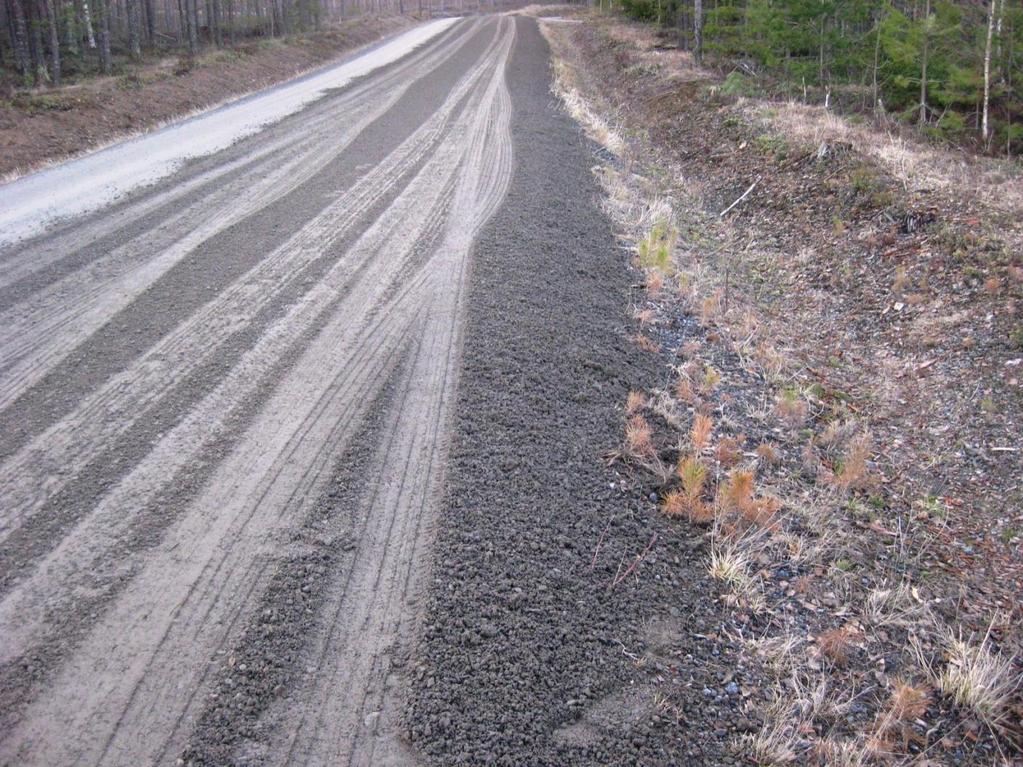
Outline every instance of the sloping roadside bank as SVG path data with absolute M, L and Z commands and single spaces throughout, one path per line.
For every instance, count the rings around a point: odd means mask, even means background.
M 170 56 L 151 64 L 137 66 L 121 75 L 97 78 L 59 88 L 18 92 L 0 102 L 0 179 L 19 176 L 64 159 L 155 128 L 166 123 L 296 77 L 415 25 L 416 20 L 410 16 L 369 16 L 340 23 L 322 32 L 275 40 L 242 42 L 231 48 L 207 52 L 190 62 L 184 57 Z
M 960 764 L 1015 763 L 1020 741 L 1018 511 L 1013 451 L 1019 384 L 1011 331 L 1022 282 L 1011 244 L 1019 229 L 985 203 L 995 186 L 981 180 L 982 195 L 969 194 L 944 171 L 953 157 L 907 142 L 899 146 L 905 165 L 864 143 L 897 147 L 884 136 L 817 111 L 818 132 L 793 129 L 779 114 L 815 115 L 811 109 L 725 94 L 721 79 L 640 25 L 594 13 L 581 24 L 543 25 L 553 47 L 560 90 L 582 123 L 620 160 L 599 166 L 609 210 L 635 253 L 650 295 L 635 320 L 649 350 L 677 361 L 676 376 L 660 391 L 631 393 L 628 429 L 647 425 L 647 450 L 682 451 L 677 477 L 667 476 L 659 496 L 663 515 L 701 521 L 716 537 L 708 564 L 729 587 L 728 602 L 751 618 L 743 643 L 764 677 L 750 700 L 767 720 L 742 746 L 756 763 L 887 764 L 902 760 Z
M 409 672 L 413 680 L 404 718 L 407 738 L 431 764 L 730 764 L 726 738 L 708 738 L 705 732 L 732 732 L 743 726 L 739 711 L 741 674 L 708 637 L 721 632 L 720 614 L 699 555 L 702 538 L 666 526 L 643 507 L 647 490 L 608 465 L 607 456 L 620 445 L 620 410 L 630 384 L 662 378 L 656 362 L 629 339 L 630 283 L 626 254 L 616 247 L 610 224 L 599 209 L 599 190 L 590 171 L 595 148 L 551 97 L 548 48 L 533 20 L 518 19 L 516 47 L 508 69 L 516 169 L 504 204 L 476 241 L 459 394 L 422 637 Z M 674 691 L 670 705 L 653 694 L 655 678 Z

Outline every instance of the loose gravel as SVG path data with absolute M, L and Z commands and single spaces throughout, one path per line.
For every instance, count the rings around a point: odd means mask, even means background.
M 680 537 L 652 515 L 642 478 L 622 476 L 606 458 L 621 442 L 622 407 L 629 389 L 652 385 L 667 373 L 630 342 L 628 331 L 631 273 L 599 205 L 599 190 L 590 171 L 595 149 L 551 97 L 547 47 L 534 22 L 522 19 L 508 75 L 512 103 L 515 170 L 506 202 L 476 241 L 458 407 L 423 634 L 415 658 L 405 717 L 406 735 L 431 764 L 516 765 L 719 764 L 733 761 L 726 751 L 731 736 L 753 724 L 741 718 L 742 678 L 710 638 L 721 629 L 716 595 L 705 574 L 699 532 Z M 673 694 L 666 700 L 654 697 L 653 679 L 669 678 Z M 612 585 L 655 537 L 653 546 L 633 574 Z

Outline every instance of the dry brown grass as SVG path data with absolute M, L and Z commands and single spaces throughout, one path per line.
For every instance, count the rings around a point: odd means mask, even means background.
M 714 426 L 713 420 L 709 416 L 699 413 L 695 415 L 690 432 L 690 442 L 695 453 L 702 453 L 709 445 L 711 436 Z
M 699 397 L 690 379 L 682 375 L 676 383 L 675 392 L 677 397 L 683 402 L 692 406 L 697 404 Z
M 721 298 L 720 293 L 716 292 L 704 298 L 701 304 L 700 316 L 702 325 L 708 327 L 714 325 L 721 315 Z
M 865 433 L 853 439 L 848 446 L 842 458 L 840 468 L 835 478 L 836 484 L 844 490 L 857 489 L 869 486 L 869 463 L 872 453 L 872 441 L 869 434 Z
M 676 469 L 677 474 L 681 482 L 681 489 L 678 500 L 683 504 L 684 512 L 693 522 L 702 523 L 711 521 L 713 517 L 713 509 L 704 501 L 703 496 L 708 472 L 701 460 L 696 455 L 687 455 L 680 459 Z
M 682 356 L 688 359 L 693 358 L 698 354 L 702 346 L 700 342 L 693 340 L 688 340 L 682 344 L 680 351 Z
M 652 353 L 658 353 L 662 350 L 659 344 L 648 336 L 642 333 L 634 335 L 633 340 L 637 346 L 645 351 Z
M 996 730 L 1002 729 L 1008 723 L 1009 703 L 1022 682 L 1015 670 L 1013 660 L 1000 656 L 992 651 L 989 633 L 984 636 L 980 643 L 974 643 L 964 638 L 960 634 L 949 631 L 946 643 L 946 665 L 939 673 L 931 672 L 939 690 L 958 705 L 970 711 L 989 727 Z
M 722 467 L 731 467 L 738 463 L 743 457 L 743 450 L 746 440 L 745 435 L 739 434 L 740 435 L 726 436 L 722 437 L 716 444 L 714 452 L 715 458 Z
M 645 288 L 649 296 L 653 298 L 660 296 L 664 288 L 664 277 L 660 272 L 651 270 L 647 272 L 645 284 Z
M 817 637 L 817 647 L 824 658 L 838 666 L 844 666 L 848 663 L 850 651 L 853 647 L 853 639 L 856 634 L 855 630 L 847 626 L 833 628 L 823 632 Z
M 649 308 L 637 311 L 634 315 L 634 318 L 638 321 L 640 325 L 644 326 L 652 324 L 656 315 L 653 309 Z
M 823 144 L 850 144 L 858 151 L 876 161 L 909 190 L 940 190 L 953 195 L 966 195 L 1023 218 L 1023 185 L 1018 164 L 1011 161 L 980 157 L 966 158 L 963 153 L 939 148 L 883 130 L 868 124 L 858 125 L 821 107 L 792 102 L 783 103 L 748 101 L 741 105 L 746 115 L 755 122 L 782 135 L 789 141 L 815 148 Z
M 627 396 L 626 405 L 626 414 L 630 416 L 634 415 L 644 409 L 647 405 L 648 401 L 646 395 L 642 392 L 635 390 L 631 390 Z
M 685 362 L 673 387 L 677 411 L 688 405 L 695 413 L 677 470 L 679 484 L 661 497 L 663 514 L 712 524 L 710 574 L 730 587 L 725 603 L 762 610 L 769 595 L 772 620 L 769 639 L 798 646 L 773 689 L 782 700 L 779 717 L 766 716 L 758 734 L 745 740 L 759 762 L 778 763 L 815 756 L 833 765 L 897 763 L 907 757 L 914 732 L 929 729 L 927 748 L 942 752 L 931 733 L 962 725 L 952 717 L 938 722 L 928 715 L 928 688 L 872 674 L 877 657 L 896 656 L 901 673 L 914 674 L 913 660 L 896 645 L 906 634 L 924 636 L 930 649 L 940 631 L 929 605 L 937 602 L 929 584 L 907 578 L 876 569 L 873 561 L 904 566 L 912 534 L 894 520 L 900 502 L 889 494 L 893 446 L 890 431 L 876 416 L 877 408 L 893 408 L 919 375 L 906 375 L 896 354 L 877 362 L 843 346 L 853 335 L 842 301 L 867 268 L 856 263 L 824 285 L 796 281 L 831 254 L 815 238 L 804 251 L 771 260 L 729 232 L 709 232 L 698 212 L 710 206 L 696 195 L 721 189 L 688 177 L 683 166 L 672 167 L 678 186 L 646 178 L 630 132 L 630 153 L 623 158 L 627 172 L 599 172 L 623 239 L 632 246 L 659 220 L 679 228 L 678 257 L 662 307 L 668 317 L 679 299 L 705 326 L 677 352 Z M 941 274 L 908 253 L 885 251 L 895 240 L 864 227 L 861 219 L 843 214 L 843 225 L 832 234 L 867 242 L 877 234 L 883 273 L 875 275 L 880 312 L 902 302 L 887 318 L 913 334 L 920 319 L 942 312 Z M 974 655 L 950 646 L 934 665 L 933 685 L 965 710 L 1000 710 L 980 690 L 1002 687 L 966 681 L 985 676 L 986 656 L 1005 663 L 997 654 Z M 987 296 L 1002 296 L 1023 280 L 1023 268 L 1000 266 L 1004 272 L 978 271 Z M 770 307 L 750 306 L 742 292 L 747 262 L 765 285 L 764 294 L 790 297 Z M 754 470 L 742 465 L 740 428 L 763 442 L 755 448 L 762 481 L 787 501 L 758 489 Z M 836 727 L 835 715 L 852 699 L 868 705 L 870 715 Z M 878 372 L 876 387 L 837 377 L 857 365 Z M 732 280 L 726 308 L 719 253 L 731 249 Z M 833 312 L 820 337 L 803 332 L 824 312 Z M 771 216 L 751 198 L 752 227 L 762 226 Z M 773 579 L 781 562 L 797 566 L 787 585 Z M 727 388 L 706 373 L 712 361 L 728 374 Z M 701 414 L 713 425 L 705 437 L 691 434 Z M 848 159 L 841 147 L 826 160 L 838 166 Z M 866 424 L 876 432 L 881 448 L 875 456 Z M 872 493 L 847 497 L 844 493 L 862 489 Z M 831 630 L 836 617 L 850 623 Z
M 646 419 L 641 415 L 636 414 L 629 417 L 626 423 L 625 434 L 626 449 L 628 454 L 637 459 L 648 460 L 654 457 L 656 453 L 653 441 L 653 434 L 652 429 Z
M 894 680 L 883 717 L 888 720 L 909 722 L 920 718 L 925 714 L 930 703 L 931 697 L 928 689 L 903 680 Z
M 753 495 L 755 488 L 755 475 L 753 471 L 748 469 L 735 469 L 729 473 L 727 479 L 719 488 L 716 499 L 718 507 L 724 511 L 742 512 L 750 508 L 753 503 Z
M 762 459 L 765 463 L 773 465 L 779 462 L 780 456 L 778 449 L 772 444 L 768 442 L 764 442 L 757 446 L 755 451 L 758 457 Z
M 793 429 L 798 429 L 806 422 L 809 412 L 809 407 L 806 401 L 798 390 L 790 387 L 785 389 L 778 395 L 775 405 L 775 413 L 781 421 Z

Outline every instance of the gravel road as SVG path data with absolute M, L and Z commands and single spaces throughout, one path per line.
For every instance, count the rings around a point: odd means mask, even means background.
M 460 21 L 402 57 L 217 154 L 193 161 L 165 181 L 43 236 L 0 252 L 0 493 L 0 628 L 0 756 L 4 763 L 34 765 L 173 763 L 181 754 L 210 763 L 257 760 L 273 764 L 403 764 L 406 756 L 393 736 L 393 655 L 407 644 L 428 552 L 458 375 L 469 255 L 475 235 L 506 194 L 512 166 L 506 65 L 517 38 L 513 18 Z M 234 710 L 241 691 L 259 688 L 259 702 Z
M 649 554 L 639 576 L 621 583 L 622 565 L 671 535 L 649 516 L 646 492 L 617 476 L 604 460 L 620 439 L 620 409 L 630 385 L 657 379 L 656 361 L 629 341 L 630 276 L 600 208 L 591 146 L 550 95 L 549 51 L 533 19 L 491 15 L 434 27 L 402 56 L 358 69 L 360 76 L 214 154 L 190 160 L 162 180 L 0 250 L 0 765 L 193 765 L 662 764 L 717 762 L 656 710 L 648 674 L 667 674 L 684 629 L 712 634 L 716 617 L 705 594 L 682 586 L 700 579 L 698 560 Z M 690 647 L 682 690 L 697 697 L 723 678 L 710 656 Z

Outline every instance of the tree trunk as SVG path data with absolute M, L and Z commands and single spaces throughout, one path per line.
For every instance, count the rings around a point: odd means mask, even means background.
M 185 0 L 185 10 L 187 18 L 188 47 L 190 56 L 195 56 L 198 52 L 199 45 L 198 30 L 198 21 L 197 0 Z
M 51 60 L 51 80 L 54 85 L 60 85 L 61 77 L 61 67 L 60 52 L 59 31 L 55 4 L 55 0 L 44 0 L 49 29 L 49 44 Z
M 991 0 L 985 46 L 983 80 L 983 98 L 981 135 L 986 144 L 989 139 L 989 112 L 990 90 L 990 65 L 993 34 L 995 25 L 995 13 L 997 0 Z
M 146 44 L 150 49 L 153 45 L 156 37 L 156 10 L 154 0 L 144 0 Z
M 140 43 L 141 31 L 140 6 L 140 0 L 126 0 L 127 23 L 130 55 L 133 60 L 138 61 L 141 57 L 141 47 Z
M 82 13 L 87 43 L 89 48 L 94 50 L 97 45 L 93 26 L 91 13 L 88 0 L 82 0 Z
M 881 39 L 881 30 L 884 19 L 883 15 L 878 17 L 876 24 L 877 30 L 875 42 L 872 76 L 872 110 L 877 112 L 879 107 L 879 94 L 878 77 L 879 59 Z
M 7 0 L 7 9 L 12 31 L 12 41 L 16 66 L 21 75 L 27 75 L 31 66 L 28 48 L 28 33 L 24 8 L 21 0 Z
M 223 46 L 223 41 L 221 27 L 221 10 L 219 0 L 211 0 L 211 8 L 212 12 L 211 29 L 215 45 L 219 48 Z
M 110 32 L 108 0 L 97 0 L 95 5 L 97 16 L 100 61 L 103 72 L 109 74 L 112 69 L 112 62 L 110 48 Z
M 30 0 L 26 6 L 29 35 L 28 39 L 33 78 L 36 84 L 44 83 L 48 78 L 42 35 L 43 19 L 45 12 L 40 12 L 40 0 Z
M 693 28 L 694 36 L 693 47 L 694 61 L 698 66 L 702 65 L 703 59 L 703 0 L 694 0 L 693 21 Z
M 72 56 L 77 56 L 80 51 L 79 46 L 79 39 L 81 23 L 81 17 L 80 4 L 73 1 L 70 7 L 63 11 L 65 25 L 64 29 L 66 49 L 70 52 Z
M 930 30 L 930 0 L 926 0 L 923 22 L 924 28 L 924 35 L 922 49 L 920 94 L 919 113 L 919 124 L 922 126 L 927 123 L 927 73 L 929 46 Z

